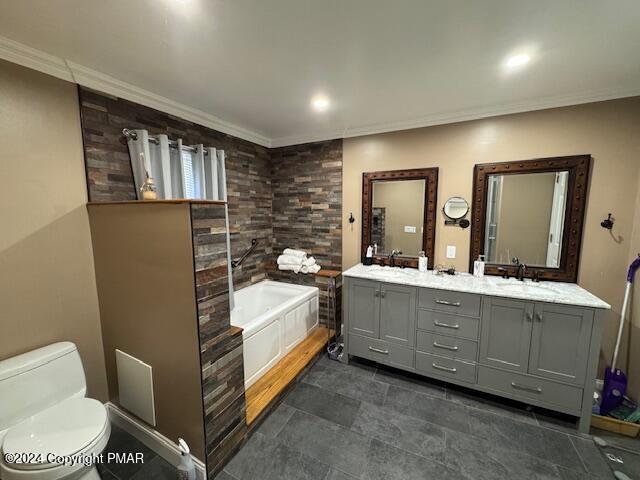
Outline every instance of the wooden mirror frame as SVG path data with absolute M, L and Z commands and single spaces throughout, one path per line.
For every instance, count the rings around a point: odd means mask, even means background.
M 425 188 L 423 230 L 422 248 L 427 256 L 429 268 L 433 268 L 435 244 L 436 210 L 438 178 L 438 168 L 426 168 L 373 172 L 363 172 L 362 205 L 361 261 L 365 260 L 367 247 L 371 244 L 371 225 L 373 190 L 373 182 L 412 180 L 425 180 Z M 417 268 L 418 262 L 417 257 L 397 256 L 396 262 L 408 267 Z M 386 255 L 374 255 L 374 263 L 390 264 Z
M 588 190 L 591 159 L 591 155 L 577 155 L 560 157 L 475 165 L 473 185 L 471 241 L 469 271 L 473 271 L 473 263 L 484 251 L 484 244 L 486 224 L 486 209 L 488 190 L 488 176 L 495 174 L 508 175 L 565 171 L 569 173 L 561 256 L 559 268 L 527 266 L 526 276 L 531 278 L 535 275 L 541 280 L 577 282 L 583 228 Z M 498 268 L 505 268 L 511 275 L 515 275 L 517 267 L 512 265 L 494 264 L 485 263 L 485 274 L 500 275 Z

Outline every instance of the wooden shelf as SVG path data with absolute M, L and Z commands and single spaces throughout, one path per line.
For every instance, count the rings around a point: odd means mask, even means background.
M 322 269 L 314 275 L 317 275 L 315 276 L 334 278 L 339 276 L 343 273 L 342 272 L 338 270 L 326 270 Z
M 278 399 L 280 393 L 284 391 L 291 382 L 293 382 L 315 356 L 324 348 L 327 343 L 329 332 L 325 326 L 320 326 L 315 330 L 255 383 L 246 390 L 246 418 L 248 426 L 259 417 L 262 412 Z
M 161 204 L 186 204 L 184 203 L 199 204 L 224 205 L 227 202 L 212 200 L 190 199 L 176 199 L 164 200 L 133 200 L 117 201 L 95 202 L 88 202 L 88 205 L 94 206 L 107 205 L 117 205 L 140 204 L 146 205 Z

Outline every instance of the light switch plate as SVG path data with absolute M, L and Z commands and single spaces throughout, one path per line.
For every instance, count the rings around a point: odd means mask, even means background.
M 448 259 L 452 259 L 456 258 L 456 246 L 450 245 L 448 245 L 446 251 L 446 256 Z
M 414 226 L 404 226 L 404 233 L 416 233 L 416 227 Z

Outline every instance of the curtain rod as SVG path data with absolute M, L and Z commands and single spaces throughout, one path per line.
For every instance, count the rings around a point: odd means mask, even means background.
M 137 141 L 137 133 L 129 129 L 125 128 L 122 132 L 125 137 L 130 138 Z M 197 153 L 197 148 L 190 146 L 183 145 L 182 149 L 193 153 Z M 149 136 L 148 138 L 149 142 L 158 145 L 160 141 L 155 137 Z M 169 147 L 172 148 L 177 149 L 177 142 L 169 139 Z M 203 150 L 204 156 L 209 154 L 207 150 Z

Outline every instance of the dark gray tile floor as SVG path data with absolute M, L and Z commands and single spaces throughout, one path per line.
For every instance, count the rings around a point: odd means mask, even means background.
M 257 430 L 219 476 L 220 480 L 280 479 L 363 480 L 461 479 L 466 480 L 536 479 L 565 480 L 614 478 L 607 461 L 591 439 L 577 433 L 574 419 L 554 415 L 513 402 L 509 402 L 371 364 L 354 362 L 347 366 L 322 357 L 309 371 Z M 638 447 L 638 441 L 621 440 L 625 447 Z M 618 439 L 606 433 L 609 442 Z
M 105 461 L 109 452 L 122 454 L 125 453 L 142 453 L 144 457 L 144 463 L 119 463 L 111 462 L 97 465 L 98 470 L 103 480 L 175 480 L 177 476 L 176 468 L 170 464 L 128 433 L 113 424 L 110 438 L 104 453 Z

